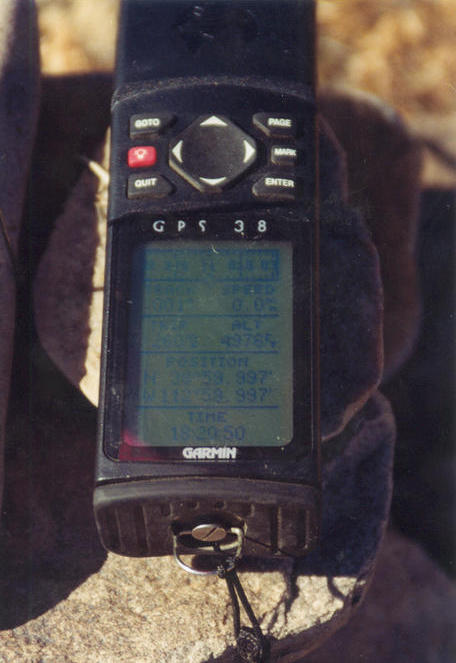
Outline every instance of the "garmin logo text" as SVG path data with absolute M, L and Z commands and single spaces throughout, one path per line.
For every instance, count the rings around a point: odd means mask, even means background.
M 183 458 L 191 460 L 215 460 L 213 459 L 224 460 L 235 459 L 237 454 L 237 447 L 187 447 L 183 449 Z

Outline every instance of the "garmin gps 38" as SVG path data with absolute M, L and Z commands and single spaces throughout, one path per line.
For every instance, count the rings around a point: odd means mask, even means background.
M 241 533 L 245 555 L 303 555 L 318 539 L 320 490 L 319 455 L 317 128 L 314 67 L 314 1 L 306 0 L 124 0 L 121 10 L 115 88 L 112 104 L 111 170 L 98 447 L 94 504 L 98 529 L 105 548 L 121 554 L 136 556 L 171 554 L 177 545 L 185 554 L 213 542 L 225 550 Z

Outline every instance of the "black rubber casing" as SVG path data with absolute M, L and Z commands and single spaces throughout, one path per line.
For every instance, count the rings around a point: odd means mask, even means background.
M 119 40 L 116 88 L 112 108 L 111 176 L 98 442 L 94 505 L 97 525 L 104 547 L 117 553 L 136 556 L 172 554 L 174 533 L 208 522 L 218 522 L 227 528 L 240 527 L 245 533 L 245 554 L 260 555 L 282 554 L 303 555 L 318 540 L 320 497 L 318 329 L 318 253 L 317 134 L 314 85 L 314 3 L 309 1 L 215 1 L 198 4 L 177 1 L 127 0 L 123 3 Z M 137 244 L 173 239 L 202 240 L 197 221 L 207 221 L 204 240 L 291 241 L 293 248 L 293 349 L 294 363 L 293 442 L 281 448 L 239 447 L 236 460 L 183 460 L 179 448 L 155 449 L 154 459 L 130 462 L 116 460 L 122 428 L 125 377 L 130 258 Z M 223 115 L 256 140 L 259 154 L 253 167 L 223 192 L 203 195 L 169 167 L 168 142 L 198 118 L 206 114 Z M 129 171 L 125 158 L 130 146 L 145 142 L 129 138 L 130 116 L 143 113 L 172 113 L 175 121 L 152 140 L 159 156 L 155 169 L 172 185 L 172 194 L 162 199 L 129 199 L 126 194 Z M 251 192 L 258 179 L 274 170 L 269 158 L 271 146 L 278 143 L 253 125 L 251 117 L 260 112 L 296 117 L 298 130 L 293 142 L 301 156 L 294 169 L 281 169 L 279 174 L 296 178 L 299 193 L 295 201 L 258 199 Z M 156 234 L 152 224 L 159 219 L 166 223 L 165 234 Z M 258 219 L 267 219 L 268 234 L 258 234 Z M 234 233 L 234 223 L 242 218 L 245 232 Z M 185 235 L 177 232 L 177 219 L 186 221 Z M 236 49 L 225 48 L 234 41 Z

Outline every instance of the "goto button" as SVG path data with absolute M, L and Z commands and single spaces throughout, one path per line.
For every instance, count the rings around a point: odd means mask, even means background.
M 162 131 L 171 124 L 174 119 L 173 115 L 169 113 L 162 113 L 158 114 L 137 114 L 130 117 L 130 137 L 133 138 L 143 135 L 155 134 Z
M 156 148 L 152 146 L 138 146 L 133 148 L 129 149 L 128 154 L 128 166 L 131 168 L 135 168 L 152 166 L 156 164 L 157 156 Z

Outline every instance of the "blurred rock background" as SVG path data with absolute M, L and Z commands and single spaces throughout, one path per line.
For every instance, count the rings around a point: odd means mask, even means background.
M 42 69 L 45 74 L 60 74 L 80 72 L 112 70 L 114 61 L 116 28 L 119 0 L 36 0 L 39 16 Z
M 317 16 L 320 36 L 318 64 L 320 84 L 360 89 L 372 93 L 401 112 L 407 120 L 424 138 L 432 141 L 431 149 L 427 148 L 424 176 L 425 183 L 453 186 L 456 181 L 454 166 L 456 159 L 456 58 L 453 53 L 456 34 L 456 0 L 319 0 Z M 38 0 L 42 66 L 43 73 L 52 75 L 112 70 L 114 61 L 116 22 L 119 0 Z M 436 160 L 435 153 L 440 151 L 440 155 Z
M 430 113 L 449 115 L 455 112 L 456 82 L 456 61 L 451 52 L 456 32 L 456 3 L 452 0 L 318 0 L 318 19 L 320 34 L 318 65 L 321 83 L 341 84 L 365 89 L 377 95 L 411 117 L 418 117 Z M 45 73 L 56 74 L 109 69 L 113 67 L 116 21 L 119 0 L 37 0 L 40 23 L 42 68 Z

